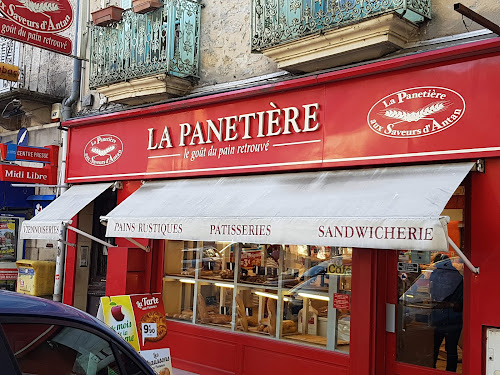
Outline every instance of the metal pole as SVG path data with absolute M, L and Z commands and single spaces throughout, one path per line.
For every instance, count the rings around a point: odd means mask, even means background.
M 494 33 L 500 36 L 500 26 L 496 24 L 477 13 L 473 11 L 469 8 L 460 3 L 456 3 L 454 6 L 454 10 L 482 26 L 488 29 Z
M 468 268 L 475 274 L 479 274 L 480 270 L 479 267 L 477 267 L 473 266 L 471 262 L 469 260 L 452 240 L 449 236 L 448 238 L 448 242 L 463 261 Z
M 64 271 L 66 251 L 66 245 L 65 247 L 67 229 L 66 228 L 65 223 L 60 223 L 60 231 L 57 249 L 56 268 L 53 297 L 53 301 L 62 302 L 62 297 L 64 277 Z

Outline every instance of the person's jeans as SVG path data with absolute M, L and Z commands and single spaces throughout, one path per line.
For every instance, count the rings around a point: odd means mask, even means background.
M 446 371 L 450 371 L 455 372 L 457 368 L 458 360 L 458 355 L 457 348 L 462 328 L 462 325 L 454 323 L 455 324 L 443 324 L 435 327 L 434 336 L 434 367 L 436 367 L 436 364 L 439 353 L 440 346 L 444 338 L 445 342 L 445 348 L 447 356 L 447 360 Z

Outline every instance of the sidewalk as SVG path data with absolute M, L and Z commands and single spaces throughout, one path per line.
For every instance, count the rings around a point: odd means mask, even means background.
M 173 368 L 173 375 L 199 375 L 197 374 L 183 370 L 179 369 Z

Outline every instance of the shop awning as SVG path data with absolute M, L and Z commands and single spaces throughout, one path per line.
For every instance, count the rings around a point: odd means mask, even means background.
M 350 170 L 228 177 L 187 179 L 147 182 L 107 215 L 107 229 L 106 236 L 182 240 L 316 245 L 392 249 L 432 250 L 447 251 L 446 219 L 440 216 L 447 202 L 473 166 L 470 162 L 464 163 L 358 169 Z
M 20 235 L 22 239 L 35 239 L 58 240 L 60 237 L 60 225 L 64 222 L 68 222 L 86 206 L 113 184 L 108 182 L 95 184 L 77 185 L 71 187 L 46 207 L 38 214 L 31 219 L 23 222 Z

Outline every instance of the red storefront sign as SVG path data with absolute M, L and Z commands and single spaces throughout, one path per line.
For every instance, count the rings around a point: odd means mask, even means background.
M 18 273 L 17 269 L 0 269 L 0 280 L 17 280 L 17 277 Z
M 5 181 L 21 183 L 34 183 L 52 185 L 57 183 L 57 166 L 48 166 L 41 168 L 24 167 L 16 165 L 1 164 L 0 167 L 0 180 Z
M 498 130 L 494 123 L 500 115 L 500 108 L 478 94 L 477 88 L 486 93 L 495 92 L 500 82 L 497 70 L 500 60 L 498 54 L 485 55 L 479 60 L 456 60 L 452 65 L 445 61 L 428 65 L 429 56 L 422 54 L 416 57 L 393 62 L 394 68 L 382 74 L 372 66 L 344 70 L 263 87 L 187 100 L 87 119 L 73 120 L 65 123 L 70 129 L 69 164 L 67 179 L 71 183 L 125 179 L 144 179 L 207 175 L 327 168 L 355 165 L 375 165 L 413 161 L 427 161 L 500 155 L 500 148 L 495 140 Z M 411 72 L 403 68 L 413 65 Z
M 53 164 L 57 163 L 58 150 L 58 146 L 39 147 L 25 146 L 21 146 L 9 144 L 0 144 L 0 152 L 2 159 L 7 160 L 15 160 L 24 161 L 39 162 Z M 12 156 L 10 151 L 9 146 L 12 146 Z
M 350 295 L 346 294 L 338 293 L 334 293 L 333 298 L 333 308 L 338 309 L 345 310 L 349 310 L 350 308 Z
M 68 0 L 60 0 L 52 2 L 37 2 L 30 0 L 0 0 L 0 11 L 6 18 L 0 18 L 0 36 L 12 39 L 63 54 L 71 54 L 72 50 L 72 43 L 70 39 L 57 34 L 69 28 L 73 21 L 73 11 L 71 5 Z

